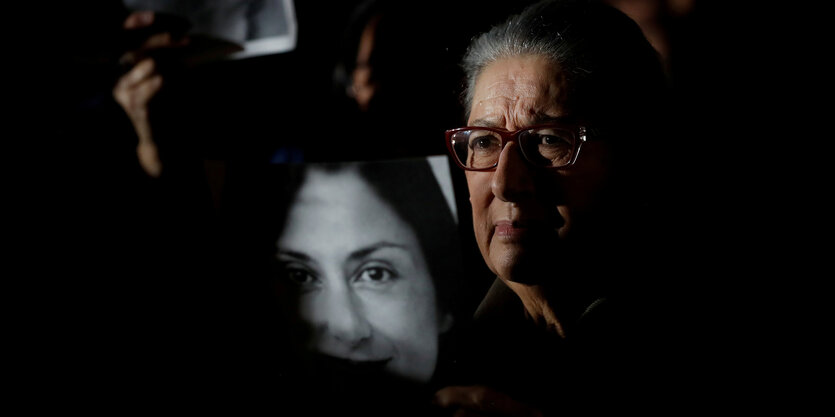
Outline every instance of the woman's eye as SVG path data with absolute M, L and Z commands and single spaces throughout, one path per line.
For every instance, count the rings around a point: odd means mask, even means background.
M 311 272 L 307 270 L 302 268 L 290 267 L 283 268 L 283 273 L 284 277 L 290 281 L 300 285 L 312 285 L 316 283 L 317 279 Z
M 568 140 L 560 136 L 552 135 L 540 135 L 540 144 L 547 145 L 563 146 L 567 146 L 571 143 Z
M 473 146 L 475 148 L 479 148 L 483 149 L 489 147 L 490 143 L 490 141 L 484 138 L 479 138 L 474 141 Z
M 472 139 L 471 139 L 470 143 L 470 147 L 477 150 L 490 150 L 497 146 L 497 139 L 490 135 L 486 135 Z
M 362 269 L 357 277 L 357 281 L 373 283 L 381 283 L 391 281 L 398 276 L 392 270 L 382 267 L 376 266 Z

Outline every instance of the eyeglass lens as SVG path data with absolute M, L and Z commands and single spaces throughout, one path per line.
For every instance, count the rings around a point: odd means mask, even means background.
M 523 130 L 516 136 L 523 154 L 527 160 L 536 165 L 550 167 L 562 167 L 570 164 L 575 148 L 575 135 L 570 130 L 554 127 L 539 128 Z M 500 133 L 485 129 L 467 129 L 453 134 L 452 143 L 455 155 L 462 164 L 468 168 L 480 169 L 493 167 L 497 162 L 502 149 L 502 139 Z

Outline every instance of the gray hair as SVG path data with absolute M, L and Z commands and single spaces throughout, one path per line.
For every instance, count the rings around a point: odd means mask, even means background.
M 559 32 L 552 34 L 555 36 L 547 36 L 539 31 L 534 30 L 537 26 L 537 18 L 541 19 L 541 15 L 536 15 L 536 7 L 529 7 L 521 14 L 512 16 L 503 23 L 493 27 L 487 32 L 483 33 L 472 41 L 463 58 L 462 65 L 466 79 L 464 98 L 465 108 L 468 114 L 473 100 L 475 82 L 484 69 L 490 64 L 504 58 L 530 55 L 541 56 L 558 63 L 563 61 L 568 48 Z
M 648 96 L 662 89 L 666 81 L 657 52 L 651 46 L 636 23 L 617 9 L 598 2 L 587 0 L 544 0 L 531 5 L 472 40 L 460 63 L 466 77 L 462 99 L 468 117 L 472 104 L 476 80 L 488 65 L 505 58 L 530 55 L 541 56 L 559 65 L 566 80 L 568 104 L 586 117 L 597 118 L 596 122 L 611 122 L 612 118 L 625 117 L 624 109 L 646 112 L 646 108 L 636 108 L 651 102 Z

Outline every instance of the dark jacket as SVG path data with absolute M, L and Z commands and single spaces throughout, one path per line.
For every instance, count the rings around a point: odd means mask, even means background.
M 505 393 L 517 400 L 540 409 L 547 415 L 607 414 L 611 412 L 636 411 L 648 412 L 654 408 L 663 408 L 662 404 L 671 398 L 662 392 L 664 378 L 660 377 L 668 358 L 662 330 L 652 318 L 658 314 L 637 298 L 631 299 L 625 296 L 591 298 L 579 319 L 568 324 L 565 338 L 535 322 L 527 316 L 520 300 L 501 280 L 496 279 L 475 314 L 473 322 L 460 338 L 457 359 L 448 365 L 454 368 L 452 385 L 485 385 Z

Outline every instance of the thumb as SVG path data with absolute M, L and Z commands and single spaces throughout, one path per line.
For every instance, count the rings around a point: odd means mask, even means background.
M 149 26 L 153 24 L 154 20 L 154 11 L 136 11 L 131 13 L 130 13 L 123 23 L 123 29 L 135 29 Z

